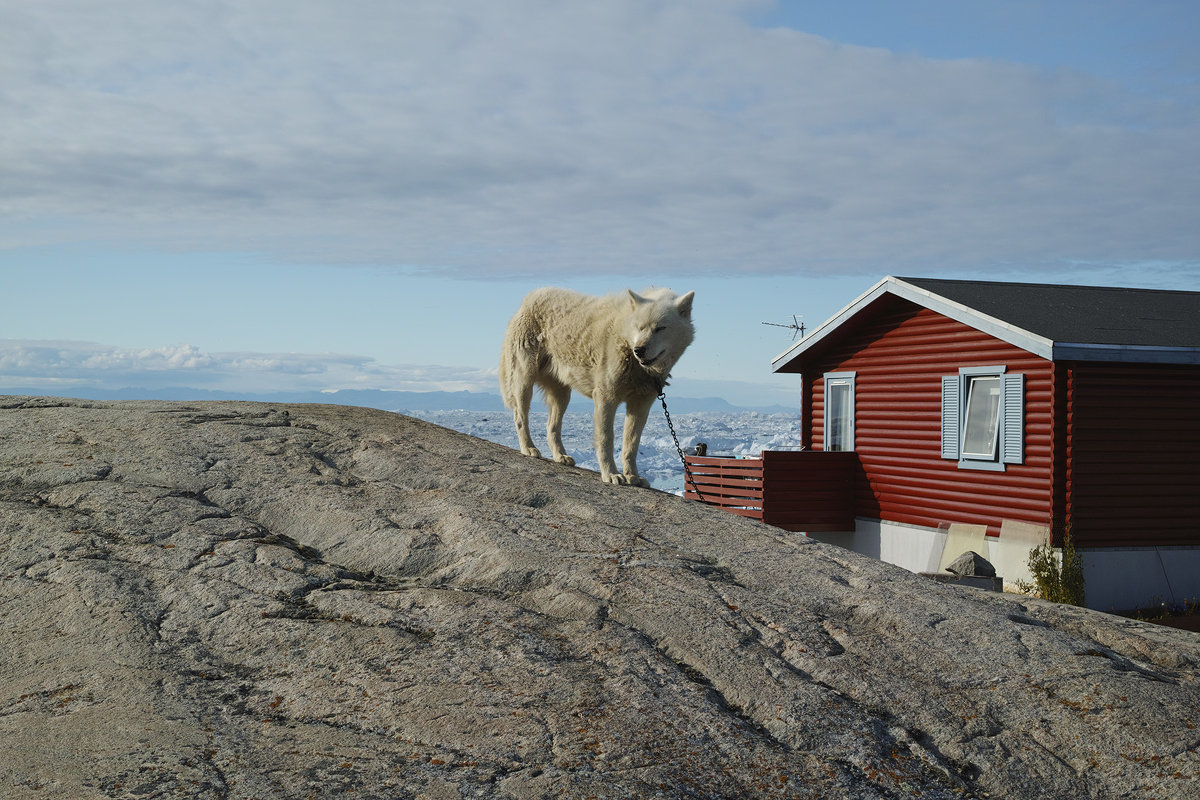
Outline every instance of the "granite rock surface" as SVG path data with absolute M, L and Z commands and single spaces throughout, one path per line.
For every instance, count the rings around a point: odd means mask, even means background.
M 348 407 L 235 403 L 99 403 L 50 398 L 0 399 L 0 796 L 7 798 L 586 798 L 1119 798 L 1200 798 L 1200 635 L 1025 598 L 942 585 L 889 565 L 653 490 L 603 485 L 594 473 L 524 457 L 514 451 L 396 414 Z

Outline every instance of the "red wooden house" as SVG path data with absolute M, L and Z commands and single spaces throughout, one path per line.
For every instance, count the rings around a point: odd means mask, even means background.
M 820 457 L 853 453 L 853 466 L 832 511 L 828 480 L 807 505 L 804 482 L 771 489 L 771 454 L 763 454 L 761 518 L 917 570 L 934 570 L 968 548 L 992 559 L 1006 579 L 1022 578 L 1029 548 L 1049 536 L 1057 546 L 1067 530 L 1083 556 L 1088 606 L 1108 610 L 1200 597 L 1200 292 L 1191 292 L 887 277 L 773 361 L 774 372 L 800 375 L 802 441 L 808 453 L 788 454 L 820 472 Z M 694 469 L 719 471 L 719 467 L 697 462 Z

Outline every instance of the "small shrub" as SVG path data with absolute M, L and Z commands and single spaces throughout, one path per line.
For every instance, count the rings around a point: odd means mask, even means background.
M 1024 581 L 1017 582 L 1022 591 L 1034 593 L 1051 602 L 1082 606 L 1085 598 L 1082 558 L 1075 549 L 1069 532 L 1065 532 L 1061 555 L 1048 542 L 1031 549 L 1027 563 L 1034 580 L 1032 584 Z

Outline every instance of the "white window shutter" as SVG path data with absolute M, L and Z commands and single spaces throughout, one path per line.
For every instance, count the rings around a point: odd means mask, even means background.
M 1002 406 L 1001 462 L 1007 464 L 1019 464 L 1023 462 L 1024 379 L 1024 374 L 1004 374 Z
M 958 375 L 942 377 L 941 438 L 941 458 L 958 461 L 960 446 L 960 379 Z

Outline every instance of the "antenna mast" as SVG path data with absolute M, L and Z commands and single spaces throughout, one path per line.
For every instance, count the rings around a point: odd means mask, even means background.
M 803 338 L 805 331 L 805 326 L 803 322 L 798 319 L 797 315 L 793 315 L 793 322 L 789 324 L 785 324 L 766 322 L 762 322 L 763 325 L 786 328 L 793 331 L 792 341 L 795 341 L 797 337 Z

